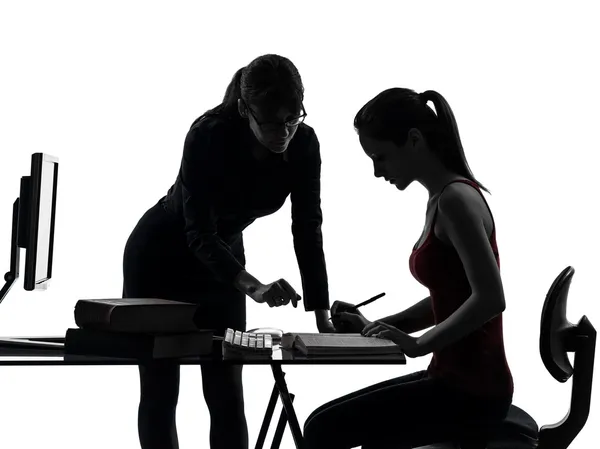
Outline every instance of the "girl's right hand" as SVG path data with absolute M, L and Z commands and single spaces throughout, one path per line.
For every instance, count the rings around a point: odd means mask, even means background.
M 345 333 L 359 333 L 370 321 L 363 316 L 359 309 L 354 309 L 355 305 L 353 304 L 342 301 L 336 301 L 332 304 L 331 311 L 331 320 L 335 327 L 336 332 Z

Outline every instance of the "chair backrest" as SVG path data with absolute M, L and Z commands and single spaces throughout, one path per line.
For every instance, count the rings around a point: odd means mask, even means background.
M 566 319 L 567 299 L 572 278 L 575 270 L 569 266 L 562 271 L 554 281 L 547 294 L 542 312 L 540 334 L 540 352 L 543 363 L 550 374 L 558 381 L 563 383 L 573 376 L 571 400 L 571 407 L 564 419 L 555 424 L 543 426 L 540 430 L 539 449 L 566 449 L 581 430 L 587 421 L 590 405 L 595 351 L 596 331 L 586 316 L 582 317 L 576 326 Z M 569 361 L 568 352 L 575 352 L 573 366 Z

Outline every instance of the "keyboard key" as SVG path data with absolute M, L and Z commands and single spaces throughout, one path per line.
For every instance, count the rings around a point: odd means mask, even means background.
M 239 331 L 235 331 L 234 339 L 233 344 L 238 346 L 241 345 L 241 341 L 242 333 Z
M 234 333 L 232 329 L 228 328 L 226 331 L 224 340 L 228 343 L 232 343 L 233 339 Z

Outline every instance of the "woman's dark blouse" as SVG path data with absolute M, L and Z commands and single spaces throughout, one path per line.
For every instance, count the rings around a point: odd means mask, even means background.
M 232 252 L 231 244 L 240 239 L 243 230 L 258 218 L 271 214 L 280 209 L 291 193 L 293 242 L 301 275 L 305 311 L 329 308 L 328 283 L 321 231 L 322 219 L 320 192 L 321 163 L 319 142 L 313 129 L 304 123 L 299 126 L 285 153 L 281 154 L 270 153 L 264 160 L 255 160 L 251 150 L 254 138 L 247 124 L 241 120 L 207 117 L 194 124 L 186 136 L 180 170 L 176 181 L 162 201 L 166 209 L 184 219 L 186 239 L 189 247 L 200 261 L 209 269 L 216 280 L 231 285 L 244 267 Z M 276 265 L 278 254 L 271 254 L 270 258 Z

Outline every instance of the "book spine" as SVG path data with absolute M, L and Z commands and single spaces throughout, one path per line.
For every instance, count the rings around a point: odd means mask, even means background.
M 156 336 L 154 342 L 154 348 L 153 357 L 158 358 L 185 357 L 205 356 L 211 354 L 213 350 L 213 332 L 197 332 L 195 333 L 189 333 L 174 335 L 168 335 Z
M 141 335 L 129 336 L 126 339 L 116 335 L 114 336 L 92 332 L 88 330 L 78 329 L 68 329 L 66 334 L 65 343 L 65 353 L 77 355 L 94 355 L 112 357 L 137 358 L 152 358 L 154 351 L 154 337 Z
M 107 304 L 84 300 L 78 300 L 75 306 L 74 313 L 74 317 L 76 325 L 81 328 L 90 327 L 110 327 L 111 323 L 111 315 L 115 306 Z
M 178 334 L 197 331 L 198 329 L 194 321 L 196 307 L 193 306 L 187 305 L 157 305 L 135 306 L 124 306 L 116 308 L 113 312 L 109 330 L 128 333 L 176 333 Z
M 137 334 L 164 333 L 178 333 L 193 332 L 198 330 L 194 320 L 196 307 L 192 305 L 166 305 L 161 304 L 153 305 L 115 305 L 83 300 L 79 300 L 75 307 L 75 323 L 80 328 Z

